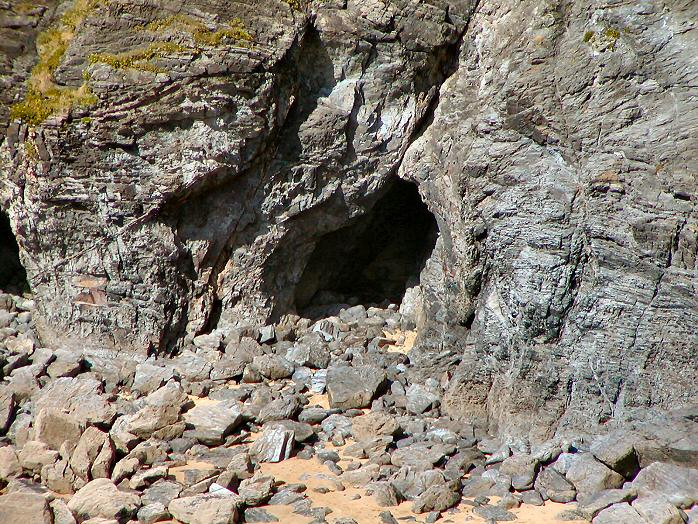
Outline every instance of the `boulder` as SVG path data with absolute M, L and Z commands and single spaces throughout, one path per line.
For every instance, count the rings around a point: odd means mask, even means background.
M 293 449 L 293 445 L 295 440 L 295 435 L 294 431 L 279 427 L 270 427 L 264 429 L 263 433 L 253 444 L 250 449 L 250 455 L 260 462 L 279 462 L 289 458 Z
M 100 478 L 91 481 L 75 493 L 68 503 L 69 508 L 80 522 L 93 518 L 99 517 L 107 519 L 114 519 L 122 522 L 134 517 L 140 505 L 140 498 L 137 494 L 120 491 L 112 481 L 104 478 Z
M 187 434 L 191 437 L 196 439 L 203 444 L 212 445 L 219 445 L 223 443 L 225 439 L 242 421 L 242 416 L 240 410 L 235 402 L 216 402 L 209 404 L 204 404 L 196 406 L 185 413 L 183 418 L 190 430 Z
M 44 408 L 54 408 L 63 410 L 75 418 L 81 425 L 110 425 L 116 416 L 116 409 L 103 394 L 102 383 L 96 379 L 77 376 L 76 378 L 64 377 L 51 382 L 44 388 L 34 395 L 33 399 L 37 413 Z
M 560 473 L 555 469 L 551 467 L 547 467 L 542 470 L 537 477 L 534 486 L 544 499 L 548 499 L 554 502 L 567 503 L 575 500 L 577 493 L 575 487 Z
M 53 516 L 46 498 L 42 495 L 27 493 L 16 492 L 0 496 L 0 522 L 10 524 L 54 524 Z
M 356 367 L 343 367 L 329 368 L 327 374 L 327 391 L 330 407 L 346 409 L 368 407 L 380 389 L 385 385 L 386 377 L 385 372 L 381 369 L 370 366 L 360 366 Z
M 40 410 L 37 415 L 34 424 L 34 440 L 45 443 L 53 450 L 60 450 L 65 441 L 68 450 L 74 449 L 80 439 L 82 432 L 82 428 L 78 421 L 72 416 L 60 409 L 48 407 Z
M 649 524 L 627 503 L 620 503 L 609 507 L 600 512 L 592 521 L 593 524 Z M 657 524 L 653 522 L 650 524 Z
M 86 482 L 96 478 L 109 478 L 115 458 L 115 452 L 110 438 L 108 434 L 94 427 L 89 427 L 82 435 L 77 445 L 70 458 L 70 467 L 75 474 Z
M 233 495 L 200 494 L 192 496 L 175 499 L 170 502 L 168 506 L 169 513 L 176 519 L 184 524 L 235 524 L 238 520 L 238 508 L 241 502 L 239 498 Z
M 698 501 L 698 469 L 682 467 L 674 464 L 655 462 L 640 471 L 631 484 L 638 492 L 640 496 L 663 496 L 675 505 L 688 507 Z
M 576 455 L 570 464 L 565 476 L 575 487 L 578 493 L 583 494 L 590 494 L 607 489 L 618 488 L 622 486 L 625 480 L 622 475 L 612 470 L 597 460 L 589 453 L 581 453 Z
M 647 522 L 653 524 L 684 524 L 684 518 L 681 511 L 671 504 L 668 500 L 661 496 L 644 496 L 632 501 L 632 508 Z
M 352 436 L 358 441 L 366 440 L 377 436 L 388 435 L 392 436 L 396 434 L 400 431 L 400 426 L 395 418 L 388 414 L 383 412 L 377 412 L 371 411 L 362 416 L 356 417 L 352 419 Z

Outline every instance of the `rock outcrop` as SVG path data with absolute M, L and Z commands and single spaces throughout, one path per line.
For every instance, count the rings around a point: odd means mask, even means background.
M 37 307 L 34 320 L 44 346 L 83 346 L 105 358 L 116 352 L 168 352 L 189 348 L 198 335 L 206 347 L 249 325 L 277 323 L 277 333 L 288 314 L 319 311 L 329 304 L 348 304 L 405 293 L 402 308 L 420 333 L 411 355 L 416 383 L 432 377 L 445 385 L 441 411 L 507 434 L 537 438 L 635 415 L 638 409 L 676 407 L 692 400 L 698 352 L 696 165 L 698 4 L 687 0 L 634 2 L 529 0 L 389 1 L 246 2 L 145 0 L 68 2 L 0 3 L 2 104 L 0 126 L 7 131 L 0 152 L 0 204 L 10 221 Z M 334 323 L 330 318 L 316 333 L 329 344 Z M 260 372 L 247 365 L 248 378 Z

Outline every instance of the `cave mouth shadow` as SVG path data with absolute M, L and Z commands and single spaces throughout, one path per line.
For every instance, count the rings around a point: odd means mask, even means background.
M 29 289 L 26 272 L 19 258 L 19 248 L 11 227 L 9 217 L 6 213 L 0 210 L 0 290 L 17 294 L 22 294 Z
M 317 240 L 300 279 L 295 287 L 294 302 L 296 311 L 307 318 L 318 318 L 323 315 L 336 314 L 340 308 L 359 304 L 386 307 L 389 303 L 400 304 L 407 289 L 419 283 L 419 276 L 434 248 L 438 235 L 437 221 L 422 200 L 415 184 L 396 177 L 384 193 L 366 214 L 355 219 L 348 225 L 324 235 Z

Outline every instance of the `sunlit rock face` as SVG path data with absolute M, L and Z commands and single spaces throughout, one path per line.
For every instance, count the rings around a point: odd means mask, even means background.
M 23 13 L 3 6 L 2 30 L 8 44 L 0 49 L 1 125 L 6 131 L 0 154 L 0 205 L 9 218 L 37 306 L 36 321 L 45 342 L 138 352 L 180 350 L 199 334 L 276 321 L 291 313 L 314 314 L 341 304 L 400 301 L 418 328 L 419 338 L 411 356 L 424 378 L 431 376 L 448 384 L 443 409 L 454 417 L 483 422 L 501 433 L 542 437 L 567 428 L 592 426 L 641 408 L 677 406 L 690 401 L 698 356 L 697 240 L 696 187 L 698 103 L 693 95 L 698 84 L 698 5 L 691 1 L 635 2 L 508 0 L 448 2 L 314 2 L 300 11 L 281 1 L 123 1 L 90 3 L 65 26 L 72 2 L 49 2 Z M 11 113 L 8 106 L 32 99 L 26 85 L 70 90 L 71 98 L 35 118 L 37 107 Z M 67 34 L 64 51 L 47 62 L 45 35 L 55 27 Z

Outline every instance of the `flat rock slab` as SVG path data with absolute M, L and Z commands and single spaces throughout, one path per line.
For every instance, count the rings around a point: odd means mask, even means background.
M 291 430 L 278 426 L 265 429 L 261 437 L 258 438 L 250 448 L 250 455 L 254 457 L 260 462 L 279 462 L 290 457 L 295 439 L 295 433 Z
M 187 425 L 193 428 L 189 435 L 204 444 L 211 445 L 218 445 L 223 443 L 226 436 L 230 434 L 242 421 L 242 416 L 236 404 L 225 402 L 209 404 L 196 406 L 184 414 L 183 418 Z
M 68 503 L 68 507 L 78 519 L 82 521 L 97 517 L 108 519 L 125 519 L 135 515 L 140 506 L 140 497 L 136 494 L 120 491 L 111 480 L 102 478 L 90 481 L 75 494 Z
M 12 493 L 0 496 L 0 523 L 15 524 L 53 524 L 53 518 L 48 502 L 44 496 L 27 493 Z
M 232 495 L 223 495 L 203 494 L 172 500 L 168 506 L 168 510 L 173 517 L 185 524 L 236 524 L 238 515 L 238 507 L 240 503 L 240 499 L 236 496 Z
M 474 507 L 473 512 L 488 521 L 502 522 L 509 521 L 515 521 L 517 516 L 501 507 L 486 505 L 487 506 Z
M 698 469 L 688 468 L 668 463 L 656 462 L 641 470 L 633 481 L 632 486 L 637 489 L 640 496 L 651 496 L 658 495 L 663 496 L 672 503 L 683 504 L 689 501 L 698 501 Z
M 371 366 L 359 366 L 355 367 L 349 367 L 329 368 L 327 374 L 327 391 L 330 407 L 343 409 L 362 408 L 370 406 L 378 391 L 385 383 L 386 377 L 384 370 Z
M 592 521 L 593 524 L 648 524 L 628 503 L 620 503 L 612 506 L 600 512 Z

